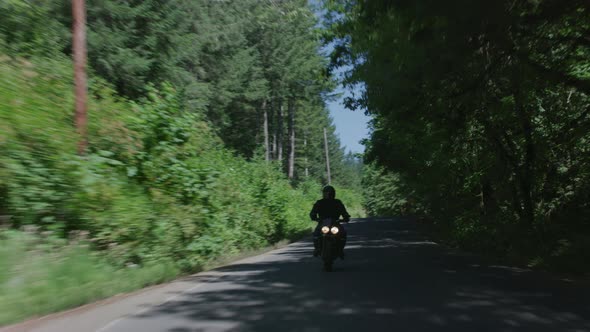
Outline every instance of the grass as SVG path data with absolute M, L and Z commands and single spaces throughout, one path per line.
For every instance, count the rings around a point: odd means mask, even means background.
M 0 231 L 0 327 L 32 318 L 72 308 L 95 301 L 174 279 L 181 275 L 181 271 L 171 263 L 161 263 L 131 268 L 117 268 L 105 262 L 99 255 L 80 244 L 60 245 L 52 245 L 38 236 L 16 231 Z M 208 263 L 203 270 L 216 268 L 240 259 L 257 255 L 285 246 L 310 234 L 310 230 L 304 230 L 269 247 L 249 250 L 224 256 Z
M 56 249 L 47 248 L 47 244 L 42 244 L 37 237 L 20 232 L 4 232 L 0 242 L 0 326 L 20 321 L 30 317 L 38 316 L 74 307 L 108 297 L 172 279 L 180 273 L 172 264 L 156 264 L 133 268 L 116 268 L 108 264 L 97 255 L 81 245 L 69 245 Z

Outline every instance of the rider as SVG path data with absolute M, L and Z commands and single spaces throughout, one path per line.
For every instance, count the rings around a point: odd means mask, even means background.
M 313 232 L 314 244 L 314 257 L 319 255 L 321 238 L 321 224 L 319 221 L 329 218 L 331 218 L 337 221 L 341 215 L 345 223 L 350 220 L 350 216 L 347 211 L 343 203 L 339 200 L 335 199 L 336 193 L 335 188 L 329 185 L 324 187 L 322 191 L 323 195 L 323 199 L 316 201 L 310 213 L 311 220 L 318 222 L 318 224 Z M 341 238 L 342 240 L 340 253 L 340 257 L 343 258 L 343 250 L 346 243 L 346 237 L 347 235 L 344 227 L 340 226 Z

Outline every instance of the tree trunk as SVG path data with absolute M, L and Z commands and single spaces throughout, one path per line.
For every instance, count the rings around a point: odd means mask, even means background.
M 270 153 L 269 138 L 268 117 L 267 102 L 265 99 L 262 104 L 263 116 L 263 123 L 264 137 L 265 159 L 268 162 L 270 159 Z
M 289 100 L 288 106 L 289 118 L 289 133 L 290 145 L 289 154 L 288 171 L 288 175 L 289 179 L 294 179 L 295 151 L 295 107 L 293 104 L 293 100 Z
M 271 104 L 270 119 L 269 123 L 271 124 L 272 134 L 272 141 L 270 157 L 271 160 L 276 160 L 277 154 L 277 142 L 276 121 L 275 123 L 276 115 L 276 104 L 274 100 L 271 100 Z
M 325 150 L 326 162 L 327 176 L 328 184 L 331 184 L 331 175 L 330 168 L 329 153 L 327 135 L 326 128 L 324 128 L 324 140 Z
M 88 143 L 87 130 L 87 89 L 86 66 L 87 59 L 86 44 L 86 30 L 85 32 L 86 19 L 85 0 L 72 0 L 72 11 L 73 21 L 72 34 L 73 40 L 72 39 L 74 67 L 75 91 L 75 122 L 76 130 L 79 136 L 78 151 L 78 155 L 84 155 L 86 151 Z
M 277 160 L 280 162 L 284 161 L 283 160 L 283 135 L 284 137 L 283 128 L 283 104 L 281 99 L 279 102 L 278 112 L 277 127 Z
M 308 178 L 309 176 L 308 154 L 307 145 L 307 132 L 305 129 L 304 134 L 304 140 L 303 144 L 304 146 L 305 160 L 304 158 L 305 166 L 305 177 Z
M 531 116 L 527 110 L 522 99 L 521 85 L 522 79 L 522 74 L 519 70 L 518 76 L 513 79 L 513 94 L 515 102 L 515 107 L 519 118 L 525 141 L 525 151 L 523 163 L 521 167 L 520 178 L 520 184 L 525 222 L 527 228 L 533 227 L 535 218 L 534 203 L 534 182 L 535 154 L 535 149 L 534 140 L 532 136 L 533 132 Z

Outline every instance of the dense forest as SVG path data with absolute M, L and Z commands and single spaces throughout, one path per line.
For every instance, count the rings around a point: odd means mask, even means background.
M 345 155 L 325 104 L 337 84 L 328 71 L 329 59 L 320 52 L 322 33 L 315 10 L 302 0 L 269 1 L 87 0 L 88 94 L 88 148 L 83 156 L 75 153 L 79 138 L 74 127 L 74 89 L 72 55 L 72 10 L 70 1 L 0 0 L 0 324 L 72 306 L 176 277 L 180 273 L 197 271 L 227 257 L 299 237 L 310 232 L 309 211 L 327 180 L 324 145 L 324 129 L 327 134 L 332 179 L 353 217 L 363 215 L 360 192 L 360 161 L 352 155 Z
M 367 207 L 372 214 L 415 213 L 434 221 L 437 232 L 451 243 L 497 256 L 516 259 L 534 266 L 551 265 L 569 270 L 588 271 L 590 259 L 590 6 L 587 1 L 540 0 L 536 1 L 466 1 L 406 0 L 366 1 L 333 0 L 325 2 L 329 9 L 325 19 L 331 27 L 327 40 L 336 44 L 332 57 L 332 68 L 347 68 L 346 84 L 350 86 L 362 85 L 365 91 L 357 98 L 350 98 L 347 103 L 350 108 L 363 110 L 372 116 L 372 133 L 365 158 L 370 165 L 365 175 Z
M 320 32 L 314 13 L 303 1 L 285 1 L 262 3 L 258 1 L 221 2 L 201 1 L 89 1 L 88 6 L 88 55 L 92 72 L 110 85 L 119 96 L 136 101 L 146 97 L 151 87 L 159 88 L 162 82 L 169 82 L 179 96 L 183 110 L 203 116 L 228 148 L 247 158 L 266 154 L 266 159 L 281 161 L 290 178 L 305 179 L 306 174 L 318 180 L 325 178 L 322 155 L 322 129 L 327 127 L 330 138 L 335 174 L 341 171 L 342 150 L 336 137 L 324 103 L 334 84 L 326 71 L 326 59 L 318 53 Z M 55 1 L 51 3 L 22 1 L 8 1 L 2 11 L 4 53 L 25 56 L 71 55 L 71 31 L 72 22 L 70 1 Z
M 328 141 L 331 179 L 352 215 L 410 215 L 441 241 L 507 261 L 570 272 L 589 271 L 590 248 L 590 4 L 583 0 L 501 0 L 495 1 L 439 0 L 255 0 L 221 1 L 199 0 L 87 0 L 88 98 L 88 145 L 84 154 L 76 153 L 80 138 L 75 127 L 71 0 L 0 0 L 0 324 L 67 308 L 204 269 L 223 259 L 308 235 L 312 226 L 307 215 L 322 186 L 329 182 L 324 147 Z M 359 93 L 346 98 L 346 107 L 371 116 L 371 132 L 364 155 L 345 154 L 326 105 L 339 84 Z

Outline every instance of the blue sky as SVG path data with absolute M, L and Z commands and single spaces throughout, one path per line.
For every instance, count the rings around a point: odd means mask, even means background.
M 351 96 L 351 91 L 339 85 L 335 92 L 342 96 L 334 100 L 327 102 L 327 106 L 336 128 L 336 132 L 339 137 L 342 144 L 345 148 L 346 152 L 360 153 L 364 152 L 364 147 L 359 141 L 365 138 L 368 138 L 369 134 L 368 123 L 371 118 L 364 114 L 364 110 L 358 110 L 352 111 L 346 108 L 343 103 L 345 97 Z M 351 67 L 336 69 L 334 75 L 338 80 L 342 79 L 343 73 Z M 321 54 L 329 54 L 332 49 L 332 45 L 328 45 L 321 50 Z M 354 89 L 354 94 L 358 96 L 361 92 L 361 85 L 356 85 Z
M 345 148 L 347 152 L 360 153 L 364 152 L 364 147 L 359 141 L 365 138 L 368 138 L 369 133 L 368 126 L 368 122 L 370 118 L 366 116 L 362 110 L 353 111 L 346 109 L 343 103 L 343 98 L 349 93 L 345 92 L 345 94 L 337 100 L 326 103 L 336 127 L 336 132 L 339 137 L 342 144 Z M 342 87 L 340 87 L 339 92 L 343 92 L 344 91 Z
M 336 134 L 340 137 L 340 141 L 344 147 L 346 152 L 361 153 L 365 151 L 365 146 L 359 142 L 364 138 L 369 138 L 369 133 L 368 124 L 370 117 L 366 116 L 363 110 L 352 111 L 344 107 L 344 98 L 351 95 L 350 91 L 339 84 L 335 92 L 341 96 L 336 99 L 329 101 L 326 104 L 336 127 Z M 334 70 L 334 75 L 337 80 L 341 80 L 346 70 L 350 69 L 350 67 L 345 67 Z M 332 52 L 333 46 L 328 44 L 319 51 L 326 56 Z M 361 92 L 360 84 L 354 87 L 354 93 L 358 96 Z
M 351 93 L 341 86 L 339 86 L 336 92 L 341 93 L 341 97 L 326 103 L 336 128 L 336 134 L 339 136 L 342 146 L 345 147 L 346 152 L 360 153 L 364 152 L 364 146 L 360 144 L 360 140 L 367 138 L 369 134 L 368 125 L 369 117 L 365 116 L 362 110 L 353 111 L 346 109 L 343 103 L 344 98 Z M 324 10 L 321 7 L 320 1 L 316 0 L 307 0 L 314 10 L 317 17 L 321 21 Z M 332 45 L 327 45 L 320 50 L 321 54 L 328 56 L 333 49 Z M 342 74 L 343 70 L 341 69 L 335 72 L 336 78 Z

